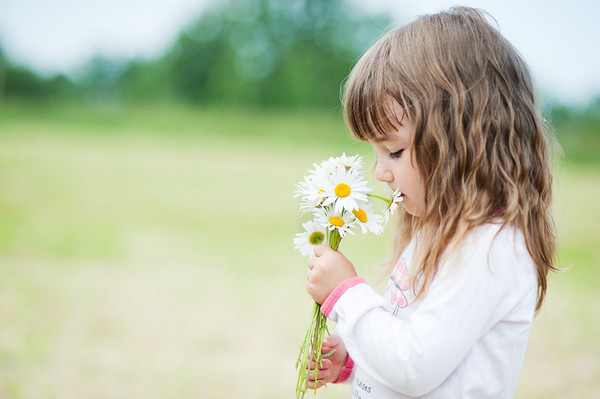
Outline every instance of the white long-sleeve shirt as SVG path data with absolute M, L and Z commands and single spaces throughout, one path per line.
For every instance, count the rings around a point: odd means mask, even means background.
M 507 227 L 502 230 L 498 224 L 488 224 L 474 228 L 452 254 L 446 254 L 423 298 L 415 299 L 412 289 L 405 282 L 406 268 L 410 265 L 415 247 L 414 241 L 406 248 L 393 271 L 384 298 L 378 294 L 359 277 L 348 280 L 335 289 L 322 306 L 323 313 L 337 323 L 337 330 L 354 362 L 352 398 L 377 399 L 418 397 L 427 398 L 512 398 L 524 355 L 533 319 L 537 292 L 537 273 L 520 231 Z

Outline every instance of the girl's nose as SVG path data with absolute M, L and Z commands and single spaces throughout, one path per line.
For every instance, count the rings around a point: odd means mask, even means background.
M 377 181 L 384 182 L 388 183 L 392 181 L 393 177 L 391 172 L 387 167 L 384 162 L 379 159 L 378 159 L 376 163 L 375 173 L 375 177 Z

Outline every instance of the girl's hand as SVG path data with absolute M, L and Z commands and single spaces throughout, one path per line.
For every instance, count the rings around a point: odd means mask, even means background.
M 322 304 L 334 289 L 345 280 L 357 276 L 355 269 L 351 262 L 344 256 L 340 253 L 333 250 L 326 245 L 319 245 L 314 248 L 314 257 L 309 258 L 308 263 L 309 270 L 307 273 L 308 282 L 306 288 L 309 294 L 317 303 Z
M 322 349 L 322 354 L 326 354 L 335 349 L 333 353 L 322 360 L 322 364 L 318 371 L 318 376 L 313 373 L 309 373 L 308 388 L 315 389 L 315 378 L 318 378 L 318 388 L 328 383 L 335 382 L 339 377 L 344 366 L 345 366 L 348 356 L 345 346 L 341 339 L 338 335 L 332 335 L 324 338 Z M 315 367 L 315 362 L 313 361 L 310 367 L 310 371 L 314 371 Z

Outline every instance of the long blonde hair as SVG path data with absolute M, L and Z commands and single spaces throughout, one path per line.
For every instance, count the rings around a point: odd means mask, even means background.
M 537 311 L 541 307 L 546 293 L 548 271 L 553 270 L 557 241 L 551 209 L 553 179 L 550 144 L 556 144 L 542 118 L 531 77 L 525 62 L 512 45 L 487 21 L 482 11 L 461 7 L 437 14 L 423 16 L 407 26 L 392 30 L 371 47 L 358 62 L 346 82 L 344 100 L 346 122 L 356 137 L 362 140 L 369 140 L 395 132 L 399 122 L 389 104 L 396 102 L 416 127 L 411 149 L 425 184 L 425 210 L 421 216 L 413 217 L 406 213 L 400 214 L 394 253 L 395 260 L 418 231 L 420 243 L 413 264 L 418 265 L 413 281 L 419 281 L 415 294 L 422 295 L 432 281 L 444 251 L 460 242 L 473 227 L 501 219 L 503 225 L 518 228 L 523 234 L 527 248 L 537 268 L 538 282 Z

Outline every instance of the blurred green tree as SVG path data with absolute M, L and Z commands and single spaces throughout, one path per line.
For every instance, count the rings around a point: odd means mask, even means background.
M 152 60 L 119 61 L 100 56 L 94 57 L 79 75 L 79 93 L 67 76 L 49 79 L 40 77 L 26 68 L 8 65 L 0 70 L 0 90 L 3 69 L 6 76 L 4 90 L 6 96 L 42 100 L 70 94 L 79 99 L 84 92 L 86 98 L 95 102 L 180 100 L 197 104 L 221 104 L 262 107 L 339 107 L 340 86 L 357 58 L 392 22 L 387 16 L 367 16 L 354 9 L 347 0 L 230 0 L 216 5 L 199 16 L 196 21 L 183 30 L 173 45 L 162 57 Z
M 360 16 L 343 0 L 320 1 L 308 0 L 285 1 L 281 0 L 236 0 L 217 7 L 205 13 L 181 34 L 173 47 L 162 60 L 167 67 L 175 96 L 197 103 L 217 103 L 293 107 L 297 106 L 332 107 L 339 105 L 340 85 L 349 72 L 354 61 L 367 46 L 391 24 L 390 18 Z
M 557 104 L 552 106 L 550 110 L 550 124 L 558 139 L 564 152 L 567 162 L 571 163 L 596 164 L 600 164 L 600 96 L 586 106 L 580 108 Z
M 17 99 L 22 101 L 39 102 L 45 102 L 56 99 L 71 99 L 78 98 L 81 92 L 76 83 L 66 76 L 61 74 L 47 78 L 39 76 L 29 69 L 24 67 L 14 66 L 6 62 L 0 73 L 0 81 L 3 77 L 4 82 L 0 84 L 0 100 L 5 99 Z
M 2 48 L 0 48 L 0 101 L 1 103 L 5 96 L 5 91 L 6 71 L 6 62 Z

